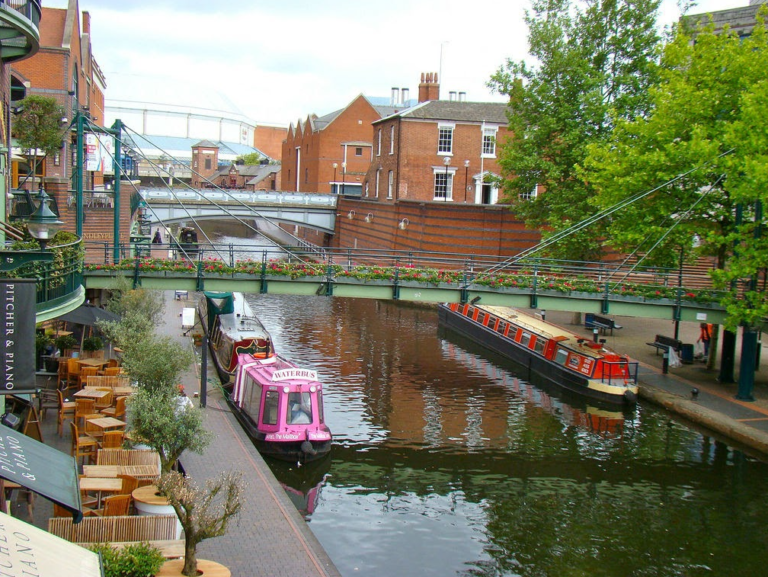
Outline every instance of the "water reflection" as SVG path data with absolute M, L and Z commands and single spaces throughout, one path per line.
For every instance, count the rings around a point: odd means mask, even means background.
M 768 467 L 683 426 L 655 407 L 642 404 L 626 414 L 569 399 L 519 379 L 504 363 L 469 344 L 438 332 L 436 311 L 389 302 L 317 297 L 248 295 L 252 306 L 274 337 L 278 352 L 317 370 L 325 384 L 326 417 L 335 439 L 329 469 L 318 486 L 310 526 L 343 575 L 505 576 L 618 575 L 759 575 L 766 564 Z

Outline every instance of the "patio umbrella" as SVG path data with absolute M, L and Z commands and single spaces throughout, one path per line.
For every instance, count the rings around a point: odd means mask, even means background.
M 113 321 L 119 321 L 121 316 L 90 304 L 85 303 L 70 312 L 60 316 L 59 320 L 87 326 L 94 326 L 98 320 Z
M 92 327 L 95 326 L 96 322 L 101 320 L 108 321 L 119 321 L 121 317 L 114 313 L 87 303 L 84 303 L 76 309 L 57 318 L 59 320 L 75 324 L 83 325 L 84 329 L 81 333 L 80 343 L 81 349 L 86 333 L 92 334 Z M 84 327 L 89 327 L 88 332 Z

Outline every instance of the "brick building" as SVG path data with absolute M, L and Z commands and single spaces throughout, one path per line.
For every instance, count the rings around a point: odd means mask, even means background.
M 363 181 L 363 198 L 370 198 L 383 202 L 394 202 L 407 199 L 411 200 L 482 204 L 497 204 L 499 191 L 495 185 L 486 181 L 486 176 L 498 176 L 497 143 L 508 137 L 506 104 L 468 102 L 458 99 L 443 101 L 421 99 L 438 94 L 439 88 L 432 75 L 425 75 L 420 86 L 419 104 L 373 123 L 374 135 L 374 158 Z
M 40 26 L 40 49 L 34 57 L 14 63 L 11 67 L 12 106 L 28 95 L 34 94 L 54 98 L 64 107 L 66 123 L 72 122 L 78 110 L 89 116 L 91 122 L 100 126 L 104 125 L 104 94 L 106 82 L 93 54 L 90 38 L 91 19 L 88 12 L 80 12 L 77 0 L 71 0 L 67 9 L 43 8 Z M 70 137 L 63 139 L 61 151 L 46 159 L 38 168 L 37 178 L 46 177 L 71 178 L 75 158 L 74 133 Z M 23 178 L 30 168 L 24 160 L 14 160 L 12 167 L 12 187 L 19 186 L 19 175 Z M 84 188 L 93 189 L 103 184 L 103 175 L 98 172 L 87 172 Z
M 329 193 L 360 196 L 362 189 L 362 181 L 368 170 L 372 157 L 373 122 L 405 108 L 407 100 L 407 90 L 393 89 L 393 96 L 388 104 L 377 104 L 377 100 L 360 95 L 344 108 L 323 116 L 309 115 L 307 119 L 289 127 L 287 136 L 282 146 L 282 171 L 281 178 L 283 190 L 289 191 Z
M 238 189 L 250 191 L 280 191 L 280 175 L 281 169 L 280 165 L 266 163 L 257 165 L 243 165 L 233 164 L 216 172 L 210 179 L 216 186 L 226 189 Z

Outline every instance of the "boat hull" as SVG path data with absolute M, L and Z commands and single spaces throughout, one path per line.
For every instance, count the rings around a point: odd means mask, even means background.
M 283 461 L 308 463 L 318 461 L 324 458 L 331 452 L 332 439 L 318 441 L 307 441 L 311 443 L 311 450 L 305 445 L 306 441 L 287 441 L 277 442 L 267 440 L 267 434 L 259 430 L 257 425 L 247 412 L 243 411 L 231 398 L 229 390 L 225 389 L 228 393 L 226 397 L 229 405 L 238 421 L 259 452 L 265 456 Z
M 466 337 L 488 349 L 495 352 L 525 368 L 529 381 L 534 373 L 550 384 L 586 397 L 613 404 L 624 405 L 633 405 L 636 401 L 636 395 L 628 391 L 610 392 L 591 387 L 589 379 L 571 371 L 556 363 L 539 355 L 533 354 L 531 350 L 477 322 L 441 304 L 438 308 L 439 323 L 444 327 Z

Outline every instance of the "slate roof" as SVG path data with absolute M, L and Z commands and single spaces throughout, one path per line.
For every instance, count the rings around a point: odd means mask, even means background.
M 384 118 L 400 117 L 404 119 L 420 119 L 471 122 L 487 122 L 507 125 L 508 121 L 506 114 L 507 103 L 492 103 L 457 101 L 448 101 L 438 100 L 436 101 L 428 101 Z
M 731 30 L 735 31 L 742 37 L 750 35 L 756 23 L 756 15 L 762 4 L 755 4 L 749 6 L 698 14 L 692 14 L 685 17 L 694 27 L 698 24 L 705 25 L 708 23 L 708 17 L 711 16 L 716 30 L 722 30 L 727 23 Z

